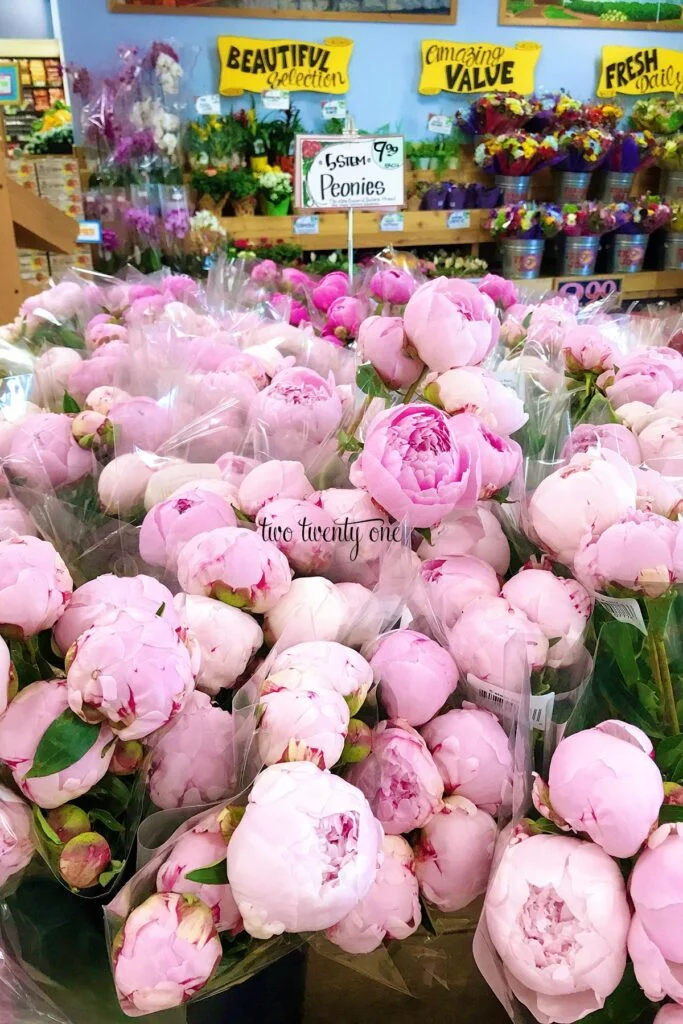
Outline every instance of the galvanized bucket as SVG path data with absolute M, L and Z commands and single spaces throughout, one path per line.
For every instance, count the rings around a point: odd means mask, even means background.
M 683 232 L 670 232 L 665 236 L 664 253 L 664 270 L 683 270 Z
M 571 276 L 589 276 L 593 274 L 600 243 L 600 236 L 565 236 L 564 241 L 563 264 L 562 273 Z
M 607 203 L 620 202 L 627 200 L 630 196 L 634 175 L 634 173 L 608 172 L 606 176 L 603 198 Z
M 663 171 L 662 180 L 662 195 L 670 201 L 683 202 L 683 171 L 677 170 Z
M 531 180 L 529 176 L 495 175 L 495 183 L 502 191 L 502 202 L 506 204 L 524 201 L 529 197 L 530 184 Z
M 509 279 L 533 279 L 539 277 L 545 243 L 543 239 L 504 239 L 502 243 L 503 269 L 503 276 Z
M 614 246 L 612 256 L 612 271 L 619 274 L 639 272 L 642 268 L 649 238 L 647 234 L 614 234 Z
M 591 172 L 582 173 L 570 172 L 560 172 L 560 186 L 559 201 L 561 204 L 568 203 L 580 203 L 586 200 L 591 177 Z

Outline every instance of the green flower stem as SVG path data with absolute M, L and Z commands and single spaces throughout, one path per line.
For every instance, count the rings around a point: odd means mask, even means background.
M 426 365 L 422 372 L 418 378 L 407 390 L 403 399 L 403 404 L 409 404 L 412 400 L 421 384 L 428 372 Z
M 361 424 L 364 417 L 368 411 L 373 400 L 374 395 L 366 394 L 362 404 L 352 422 L 346 432 L 351 437 L 355 437 L 356 432 Z
M 656 685 L 660 695 L 667 732 L 671 735 L 679 734 L 680 730 L 673 691 L 672 682 L 668 667 L 668 661 L 663 636 L 649 628 L 647 639 L 650 662 Z

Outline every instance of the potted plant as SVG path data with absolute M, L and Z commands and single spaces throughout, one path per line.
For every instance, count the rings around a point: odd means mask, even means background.
M 256 204 L 256 197 L 258 189 L 258 180 L 252 173 L 245 169 L 228 172 L 227 175 L 232 206 L 235 216 L 249 216 L 255 214 Z
M 191 178 L 191 186 L 195 194 L 198 208 L 204 210 L 208 210 L 216 216 L 220 217 L 230 194 L 231 182 L 231 171 L 208 169 L 194 169 Z
M 271 166 L 280 166 L 283 171 L 292 174 L 294 170 L 294 158 L 293 153 L 295 137 L 305 131 L 298 109 L 292 107 L 285 112 L 283 117 L 263 122 L 262 126 L 265 132 L 265 138 L 268 161 Z
M 289 211 L 293 191 L 291 174 L 281 172 L 267 172 L 258 176 L 257 182 L 262 202 L 264 214 L 270 216 L 285 216 Z
M 430 166 L 430 160 L 433 154 L 434 144 L 427 141 L 413 142 L 408 144 L 408 154 L 414 168 L 421 170 L 428 170 Z

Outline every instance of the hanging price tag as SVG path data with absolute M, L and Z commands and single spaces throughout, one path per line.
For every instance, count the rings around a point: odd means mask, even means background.
M 428 118 L 427 127 L 428 131 L 436 134 L 447 135 L 451 134 L 453 127 L 453 118 L 448 115 L 444 115 L 430 114 Z
M 76 240 L 77 244 L 100 244 L 102 241 L 102 225 L 100 221 L 92 220 L 79 221 L 79 232 Z
M 404 217 L 403 213 L 397 212 L 391 213 L 385 214 L 381 217 L 379 226 L 381 232 L 400 231 L 404 231 Z
M 345 100 L 342 99 L 338 100 L 330 100 L 321 102 L 321 111 L 323 120 L 340 119 L 346 117 L 347 111 L 347 105 Z
M 221 111 L 221 99 L 219 94 L 208 94 L 197 97 L 195 104 L 197 114 L 202 115 L 220 115 Z
M 596 595 L 596 599 L 600 605 L 608 610 L 614 618 L 621 622 L 625 622 L 635 626 L 640 631 L 647 636 L 647 630 L 639 604 L 635 599 L 627 599 L 613 598 L 602 595 Z
M 260 95 L 265 108 L 275 110 L 289 110 L 290 106 L 290 92 L 282 90 L 266 90 Z
M 447 219 L 447 229 L 468 229 L 471 225 L 471 210 L 456 210 L 450 212 Z
M 319 233 L 319 215 L 315 214 L 310 214 L 296 217 L 293 222 L 293 231 L 295 235 L 310 235 Z

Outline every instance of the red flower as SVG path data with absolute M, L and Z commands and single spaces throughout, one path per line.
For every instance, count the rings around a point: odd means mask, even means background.
M 302 156 L 305 158 L 313 158 L 321 151 L 322 145 L 319 141 L 311 140 L 307 140 L 302 145 Z
M 235 247 L 239 249 L 243 249 L 248 247 L 248 241 L 243 239 L 239 239 L 234 242 Z

